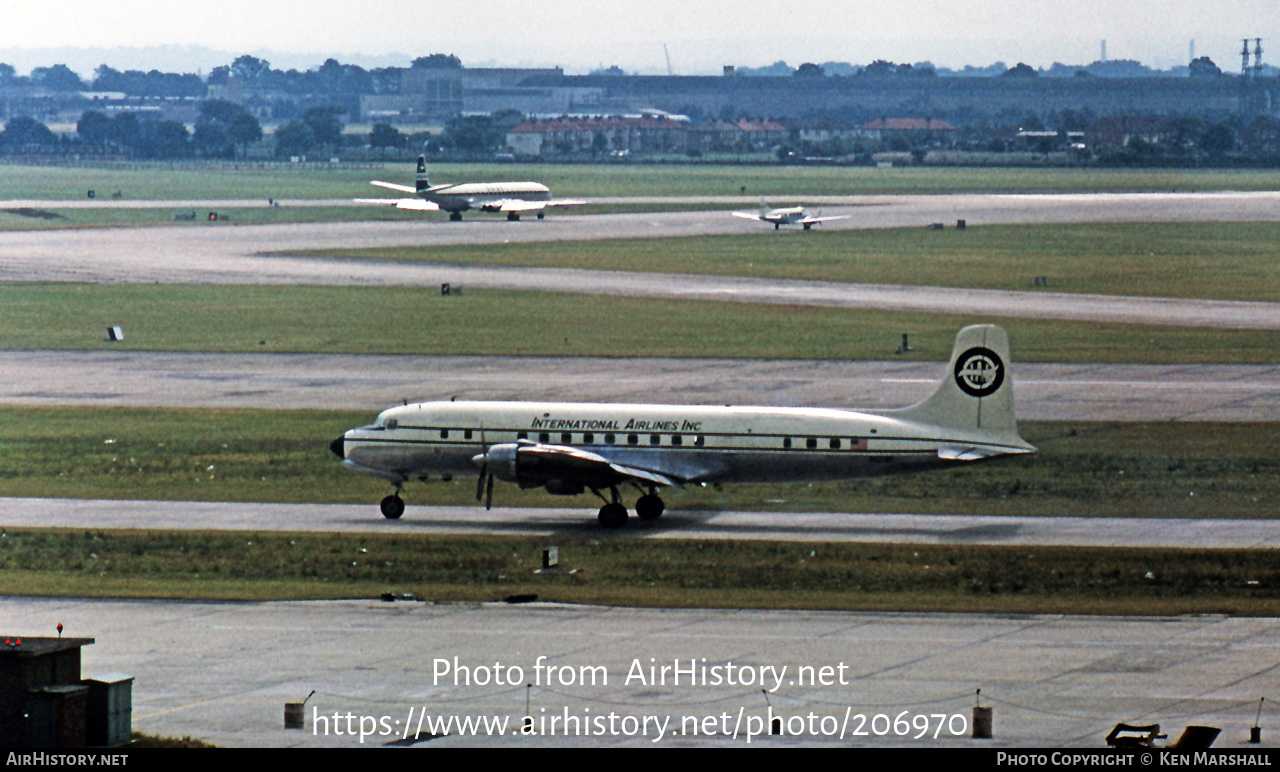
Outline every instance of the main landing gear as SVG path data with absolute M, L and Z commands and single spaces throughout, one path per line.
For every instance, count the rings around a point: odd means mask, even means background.
M 615 486 L 611 491 L 612 500 L 607 502 L 599 509 L 598 518 L 601 526 L 612 529 L 623 527 L 628 519 L 628 513 L 626 507 L 621 502 L 618 490 Z M 635 507 L 637 516 L 643 521 L 650 522 L 657 520 L 665 512 L 665 503 L 656 493 L 653 488 L 647 493 L 639 498 Z

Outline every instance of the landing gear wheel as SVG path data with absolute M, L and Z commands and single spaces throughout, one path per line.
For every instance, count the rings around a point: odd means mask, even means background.
M 545 213 L 541 212 L 538 212 L 536 216 L 538 220 L 543 220 L 545 217 Z
M 454 211 L 450 213 L 450 221 L 456 222 L 460 222 L 463 218 L 461 212 Z
M 636 504 L 635 508 L 637 516 L 644 521 L 651 521 L 656 520 L 661 517 L 665 510 L 665 504 L 659 496 L 652 494 L 648 494 L 639 498 Z
M 507 220 L 510 221 L 515 222 L 520 220 L 520 215 L 514 212 L 510 212 L 507 216 Z
M 625 525 L 628 518 L 626 507 L 619 503 L 609 503 L 600 508 L 598 516 L 601 525 L 606 528 L 619 528 Z
M 381 512 L 385 518 L 394 520 L 400 518 L 405 509 L 405 503 L 399 496 L 394 494 L 386 497 L 381 501 L 380 506 Z

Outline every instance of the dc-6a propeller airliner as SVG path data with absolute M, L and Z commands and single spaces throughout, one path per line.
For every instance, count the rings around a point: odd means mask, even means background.
M 719 483 L 816 481 L 931 470 L 962 462 L 1036 451 L 1017 434 L 1007 336 L 1003 328 L 979 324 L 959 331 L 949 366 L 930 397 L 910 407 L 886 410 L 811 408 L 519 402 L 431 402 L 394 407 L 381 413 L 373 424 L 349 430 L 332 441 L 329 448 L 350 470 L 386 479 L 397 489 L 380 503 L 383 516 L 396 520 L 404 513 L 402 486 L 410 480 L 446 479 L 478 473 L 477 498 L 491 507 L 495 479 L 526 489 L 541 488 L 554 495 L 575 495 L 590 491 L 605 501 L 598 514 L 601 525 L 615 529 L 629 519 L 620 490 L 628 485 L 640 491 L 634 510 L 641 520 L 656 520 L 666 510 L 658 489 Z
M 427 173 L 425 155 L 418 158 L 415 187 L 376 180 L 370 184 L 397 191 L 414 194 L 415 198 L 387 199 L 354 199 L 358 203 L 393 205 L 401 209 L 421 211 L 449 211 L 451 221 L 461 221 L 463 211 L 471 210 L 506 213 L 508 220 L 518 221 L 523 213 L 536 212 L 539 220 L 544 217 L 543 209 L 553 206 L 583 205 L 585 201 L 552 198 L 551 191 L 544 185 L 534 182 L 497 182 L 430 185 Z

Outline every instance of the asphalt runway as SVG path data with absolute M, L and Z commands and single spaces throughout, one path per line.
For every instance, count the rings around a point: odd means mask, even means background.
M 1280 329 L 1280 304 L 960 289 L 747 279 L 724 277 L 305 258 L 318 250 L 362 247 L 411 246 L 426 249 L 439 245 L 759 233 L 763 237 L 804 237 L 803 233 L 776 234 L 770 228 L 719 212 L 693 212 L 568 216 L 514 223 L 478 216 L 462 224 L 439 221 L 335 223 L 292 225 L 111 228 L 0 232 L 0 281 L 382 285 L 387 286 L 436 286 L 440 284 L 522 290 L 840 307 L 1244 329 Z M 859 205 L 827 212 L 848 214 L 850 219 L 824 224 L 842 228 L 906 227 L 965 219 L 972 224 L 1068 222 L 1275 220 L 1280 214 L 1280 193 L 1043 195 L 1039 196 L 980 195 L 868 197 Z
M 131 674 L 134 730 L 170 737 L 195 736 L 228 747 L 383 747 L 417 737 L 424 709 L 431 720 L 487 717 L 508 723 L 429 739 L 427 723 L 417 747 L 852 747 L 1105 749 L 1104 737 L 1116 723 L 1159 724 L 1171 743 L 1190 724 L 1221 728 L 1215 748 L 1244 748 L 1261 697 L 1274 695 L 1280 666 L 1280 621 L 1205 615 L 1165 619 L 1017 615 L 631 609 L 549 605 L 381 603 L 377 601 L 229 603 L 0 597 L 3 633 L 52 634 L 60 622 L 67 636 L 97 639 L 83 650 L 82 675 Z M 977 689 L 992 712 L 992 739 L 972 740 L 972 710 Z M 283 704 L 303 701 L 310 692 L 304 730 L 283 730 Z M 1261 720 L 1263 747 L 1274 747 L 1278 729 L 1269 699 Z M 785 735 L 747 737 L 748 729 L 767 731 L 770 716 L 783 718 Z M 524 715 L 533 715 L 536 737 L 515 736 Z M 1128 765 L 1145 766 L 1135 752 Z M 676 683 L 675 666 L 687 674 Z
M 0 405 L 121 405 L 141 407 L 186 407 L 355 409 L 375 412 L 402 402 L 459 399 L 636 402 L 675 404 L 746 404 L 880 409 L 906 406 L 927 397 L 945 369 L 944 363 L 915 361 L 704 360 L 512 357 L 463 357 L 83 351 L 0 351 Z M 1280 421 L 1280 365 L 1170 365 L 1014 363 L 1017 415 L 1024 420 L 1097 421 Z

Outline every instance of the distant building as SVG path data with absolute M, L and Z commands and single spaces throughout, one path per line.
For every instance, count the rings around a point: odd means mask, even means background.
M 686 151 L 688 140 L 688 122 L 667 116 L 630 116 L 571 116 L 527 121 L 512 128 L 507 132 L 507 146 L 512 153 L 525 156 L 540 156 L 589 152 L 612 153 L 677 153 Z
M 1162 141 L 1167 130 L 1168 120 L 1160 116 L 1152 115 L 1135 116 L 1129 115 L 1111 117 L 1104 117 L 1095 122 L 1086 132 L 1087 143 L 1091 148 L 1098 149 L 1108 148 L 1114 149 L 1127 147 L 1136 140 L 1149 144 L 1158 144 Z
M 861 125 L 856 132 L 859 136 L 870 139 L 887 140 L 897 137 L 907 138 L 913 145 L 937 142 L 948 143 L 957 130 L 955 126 L 945 121 L 932 118 L 921 119 L 917 118 L 880 118 Z

